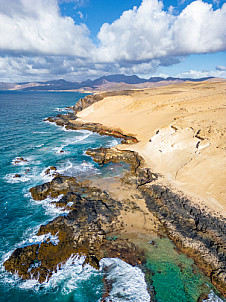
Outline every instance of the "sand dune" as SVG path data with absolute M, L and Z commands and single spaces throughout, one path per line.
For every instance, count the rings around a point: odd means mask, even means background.
M 145 160 L 146 164 L 153 171 L 162 175 L 159 181 L 176 190 L 182 191 L 195 201 L 207 206 L 211 210 L 219 213 L 226 217 L 226 141 L 225 137 L 226 123 L 226 80 L 217 80 L 194 83 L 190 82 L 139 91 L 127 96 L 119 96 L 107 97 L 87 108 L 78 114 L 81 121 L 101 123 L 106 126 L 119 129 L 125 134 L 134 135 L 140 142 L 133 145 L 121 145 L 117 148 L 137 151 Z

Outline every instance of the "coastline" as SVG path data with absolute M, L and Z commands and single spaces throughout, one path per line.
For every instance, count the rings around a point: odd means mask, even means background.
M 189 217 L 194 220 L 195 228 L 203 228 L 197 225 L 197 220 L 207 225 L 209 215 L 218 220 L 220 233 L 212 240 L 218 247 L 220 258 L 216 259 L 212 254 L 207 262 L 211 263 L 215 259 L 208 269 L 205 259 L 207 251 L 202 251 L 198 257 L 200 245 L 194 248 L 192 239 L 190 244 L 177 234 L 172 235 L 174 224 L 166 226 L 169 235 L 180 249 L 193 258 L 218 287 L 224 289 L 226 284 L 225 259 L 224 251 L 225 247 L 224 234 L 226 211 L 226 194 L 224 186 L 226 178 L 225 172 L 226 164 L 224 155 L 225 122 L 226 86 L 224 81 L 210 83 L 190 83 L 134 92 L 128 95 L 108 96 L 101 100 L 78 108 L 76 121 L 69 121 L 73 124 L 80 123 L 98 123 L 113 130 L 118 129 L 124 134 L 129 134 L 138 140 L 137 144 L 121 145 L 117 146 L 118 150 L 129 150 L 137 152 L 144 160 L 144 167 L 159 175 L 157 185 L 175 194 L 179 200 L 187 197 L 188 211 L 197 213 Z M 218 241 L 217 237 L 218 236 L 222 239 Z
M 201 268 L 212 278 L 212 282 L 225 294 L 224 290 L 225 282 L 225 275 L 223 271 L 222 261 L 221 250 L 223 246 L 222 240 L 223 224 L 218 222 L 219 218 L 218 216 L 216 224 L 214 219 L 210 226 L 208 225 L 210 218 L 205 211 L 200 210 L 197 204 L 190 203 L 190 200 L 169 190 L 167 185 L 164 190 L 164 185 L 162 176 L 157 169 L 151 169 L 143 152 L 142 152 L 144 144 L 142 137 L 133 132 L 133 128 L 126 130 L 120 124 L 116 127 L 108 122 L 114 120 L 114 123 L 119 123 L 115 116 L 111 111 L 111 117 L 107 116 L 108 121 L 107 123 L 99 117 L 92 117 L 92 113 L 101 106 L 105 111 L 106 109 L 99 102 L 106 104 L 113 99 L 113 102 L 120 101 L 123 106 L 124 98 L 131 99 L 131 95 L 124 96 L 108 96 L 92 104 L 94 108 L 89 107 L 89 103 L 85 110 L 84 105 L 77 111 L 84 110 L 81 114 L 77 112 L 75 107 L 75 114 L 59 115 L 55 118 L 48 120 L 69 129 L 84 129 L 98 132 L 99 134 L 110 135 L 124 139 L 124 143 L 128 145 L 121 145 L 116 148 L 88 151 L 88 154 L 92 156 L 94 160 L 102 164 L 112 161 L 114 162 L 125 161 L 131 165 L 131 173 L 123 180 L 126 182 L 131 182 L 134 187 L 142 195 L 144 200 L 142 218 L 138 217 L 136 211 L 134 216 L 132 208 L 137 205 L 132 204 L 130 211 L 133 215 L 126 220 L 125 213 L 120 209 L 121 216 L 116 224 L 119 232 L 119 225 L 126 221 L 128 228 L 122 227 L 124 233 L 131 234 L 142 230 L 142 223 L 132 227 L 131 221 L 137 219 L 138 223 L 147 215 L 152 215 L 152 219 L 159 228 L 159 220 L 163 225 L 169 236 L 176 243 L 177 247 L 194 259 Z M 208 249 L 197 250 L 193 243 L 194 241 L 192 236 L 199 237 L 200 242 L 206 245 Z M 177 219 L 171 217 L 172 202 L 175 202 L 173 215 L 178 212 L 178 205 L 182 205 L 183 211 Z M 212 235 L 211 231 L 216 233 L 215 239 L 218 238 L 219 242 L 215 241 L 213 246 L 208 246 L 210 240 Z M 191 228 L 192 232 L 190 237 L 192 241 L 184 240 L 185 236 L 183 232 L 187 231 Z M 160 126 L 155 124 L 155 129 L 148 133 L 148 138 L 159 130 Z M 145 233 L 154 229 L 153 224 L 145 226 Z M 202 261 L 203 254 L 206 261 L 206 255 L 210 255 L 206 262 Z M 210 258 L 221 257 L 212 263 Z M 171 200 L 170 205 L 165 205 L 165 200 Z M 90 257 L 89 263 L 95 262 L 95 258 Z M 166 120 L 172 122 L 174 117 L 170 116 Z M 183 224 L 187 229 L 180 231 Z M 122 253 L 122 259 L 126 259 L 126 255 Z M 110 251 L 109 255 L 114 256 L 114 252 Z M 129 251 L 133 250 L 133 246 L 131 246 Z M 149 200 L 155 201 L 154 205 Z M 199 242 L 197 244 L 198 249 L 200 248 Z M 123 108 L 119 107 L 116 112 Z M 96 123 L 95 118 L 100 120 Z M 189 216 L 185 219 L 184 214 Z M 143 147 L 139 151 L 139 146 Z M 211 233 L 208 234 L 209 227 Z M 151 211 L 154 216 L 148 212 Z M 102 193 L 104 190 L 104 184 L 103 186 Z M 80 252 L 84 253 L 84 249 Z M 204 242 L 201 241 L 204 237 Z M 44 226 L 43 230 L 46 231 Z

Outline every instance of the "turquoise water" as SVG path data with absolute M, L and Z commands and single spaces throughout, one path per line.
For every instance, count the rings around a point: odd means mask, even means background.
M 84 153 L 88 147 L 110 146 L 117 143 L 117 140 L 106 136 L 100 136 L 87 131 L 63 131 L 60 127 L 44 122 L 44 118 L 57 114 L 59 109 L 72 105 L 85 94 L 78 93 L 10 92 L 0 92 L 0 209 L 0 259 L 5 259 L 6 255 L 20 245 L 37 240 L 33 236 L 40 225 L 61 214 L 59 210 L 55 210 L 48 202 L 34 202 L 28 192 L 30 187 L 50 180 L 43 173 L 50 166 L 56 166 L 59 172 L 69 175 L 89 175 L 101 172 L 97 164 L 93 163 Z M 47 301 L 97 301 L 101 296 L 102 284 L 101 275 L 95 272 L 91 273 L 89 267 L 87 272 L 83 274 L 84 280 L 80 280 L 75 284 L 79 291 L 69 286 L 65 280 L 61 283 L 48 288 L 41 289 L 25 283 L 15 280 L 9 275 L 1 271 L 0 280 L 0 301 L 30 301 L 32 296 L 32 301 Z M 23 164 L 14 164 L 17 157 L 22 157 L 28 161 Z M 113 166 L 108 166 L 103 173 L 113 172 Z M 15 174 L 20 174 L 21 178 L 14 178 Z M 64 289 L 64 282 L 69 287 Z M 65 153 L 60 153 L 61 149 Z
M 53 275 L 49 282 L 41 285 L 35 280 L 23 281 L 15 275 L 5 272 L 2 264 L 16 247 L 39 242 L 43 239 L 35 235 L 40 225 L 46 223 L 59 215 L 66 214 L 60 209 L 56 209 L 50 204 L 51 200 L 47 199 L 36 203 L 29 194 L 29 189 L 35 185 L 51 180 L 51 176 L 44 175 L 45 170 L 51 166 L 56 166 L 59 173 L 87 178 L 94 175 L 101 177 L 117 175 L 126 167 L 122 164 L 111 164 L 101 167 L 94 163 L 91 158 L 85 155 L 85 149 L 103 146 L 109 147 L 117 144 L 119 140 L 85 131 L 66 131 L 62 128 L 43 121 L 46 117 L 55 115 L 68 106 L 74 105 L 84 94 L 67 92 L 0 92 L 0 214 L 0 301 L 19 302 L 31 301 L 36 302 L 52 301 L 95 302 L 100 301 L 103 290 L 103 267 L 110 267 L 107 279 L 113 283 L 111 298 L 113 302 L 124 301 L 144 302 L 149 301 L 144 275 L 140 269 L 133 267 L 118 259 L 101 259 L 101 269 L 97 271 L 88 265 L 83 266 L 84 258 L 79 258 L 75 255 L 69 259 L 65 265 Z M 200 274 L 195 274 L 192 270 L 192 262 L 183 255 L 178 256 L 170 244 L 160 240 L 158 244 L 158 252 L 150 244 L 147 266 L 153 272 L 152 280 L 156 293 L 156 301 L 160 302 L 181 301 L 194 302 L 206 279 Z M 178 269 L 177 257 L 180 257 L 180 265 L 184 265 L 185 269 Z M 17 163 L 17 157 L 23 157 L 26 161 L 22 163 Z M 210 301 L 222 301 L 213 296 Z M 14 178 L 15 174 L 19 174 L 20 178 Z

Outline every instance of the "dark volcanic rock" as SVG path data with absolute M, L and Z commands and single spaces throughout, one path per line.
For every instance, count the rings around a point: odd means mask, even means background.
M 136 152 L 126 151 L 121 151 L 116 148 L 107 149 L 105 148 L 87 150 L 87 154 L 92 156 L 96 162 L 103 164 L 111 161 L 116 162 L 122 161 L 130 163 L 132 175 L 136 175 L 136 182 L 137 186 L 142 193 L 146 201 L 149 210 L 156 215 L 163 224 L 169 236 L 183 252 L 193 258 L 198 265 L 211 279 L 214 284 L 225 294 L 226 282 L 226 228 L 225 219 L 214 216 L 202 210 L 185 197 L 173 193 L 168 188 L 156 185 L 150 183 L 157 179 L 157 175 L 152 173 L 149 168 L 142 168 L 143 164 L 143 160 Z M 131 174 L 128 176 L 131 178 Z
M 46 170 L 45 173 L 47 175 L 48 175 L 52 172 L 54 171 L 55 173 L 57 170 L 57 168 L 53 166 L 52 166 Z
M 12 177 L 15 178 L 20 178 L 22 176 L 20 174 L 16 174 Z
M 68 130 L 88 130 L 94 132 L 96 132 L 101 135 L 107 135 L 122 139 L 122 143 L 129 144 L 137 143 L 139 141 L 131 135 L 127 135 L 123 134 L 121 130 L 113 129 L 104 126 L 98 123 L 83 123 L 76 121 L 77 119 L 76 113 L 101 100 L 106 96 L 119 95 L 125 95 L 133 93 L 132 91 L 123 91 L 118 94 L 116 92 L 112 92 L 94 95 L 88 95 L 84 98 L 80 99 L 75 106 L 71 107 L 74 111 L 74 113 L 60 114 L 54 117 L 50 117 L 46 119 L 46 121 L 53 122 L 60 126 L 64 126 Z
M 195 260 L 198 266 L 210 277 L 212 282 L 221 290 L 223 294 L 226 294 L 226 252 L 225 248 L 226 244 L 226 223 L 225 219 L 214 216 L 202 210 L 196 205 L 192 203 L 185 197 L 175 194 L 167 188 L 157 185 L 141 186 L 140 188 L 148 207 L 159 219 L 164 225 L 169 237 L 175 242 L 176 246 L 186 254 Z
M 92 156 L 93 160 L 98 163 L 103 165 L 104 164 L 111 162 L 125 162 L 130 164 L 131 171 L 132 172 L 128 174 L 128 177 L 125 177 L 126 182 L 128 182 L 128 179 L 136 183 L 138 187 L 145 184 L 152 182 L 152 181 L 157 179 L 157 175 L 153 173 L 147 168 L 143 168 L 144 163 L 143 158 L 139 156 L 137 152 L 126 150 L 119 150 L 116 148 L 106 148 L 100 147 L 102 148 L 92 149 L 87 149 L 87 150 L 86 154 Z M 136 176 L 135 180 L 132 179 L 131 174 L 131 173 L 135 175 L 137 175 Z
M 13 273 L 17 271 L 20 271 L 20 276 L 26 279 L 30 277 L 29 268 L 36 263 L 37 259 L 37 251 L 40 245 L 36 244 L 34 245 L 28 246 L 21 248 L 17 248 L 12 254 L 8 260 L 4 262 L 5 269 Z
M 56 124 L 60 126 L 64 126 L 67 130 L 87 130 L 98 133 L 98 134 L 103 135 L 113 136 L 113 137 L 122 139 L 122 143 L 126 144 L 130 144 L 137 143 L 138 141 L 134 136 L 128 135 L 123 134 L 121 130 L 116 130 L 102 125 L 98 123 L 84 123 L 78 122 L 76 121 L 76 117 L 70 116 L 70 114 L 66 115 L 58 115 L 55 117 L 51 117 L 46 119 L 47 121 L 56 123 Z
M 55 177 L 52 181 L 35 187 L 30 189 L 31 194 L 33 199 L 36 200 L 42 200 L 48 197 L 48 196 L 53 197 L 53 198 L 71 191 L 73 192 L 74 187 L 78 187 L 78 183 L 77 183 L 75 178 L 73 177 L 62 176 L 58 175 L 60 176 Z
M 94 268 L 99 268 L 99 260 L 104 257 L 117 257 L 133 265 L 140 263 L 142 256 L 138 257 L 138 255 L 142 255 L 134 245 L 127 240 L 116 238 L 112 241 L 107 236 L 109 233 L 116 232 L 120 229 L 121 225 L 117 224 L 117 219 L 123 206 L 121 202 L 114 200 L 106 193 L 95 187 L 90 187 L 85 183 L 78 183 L 74 177 L 59 176 L 54 178 L 51 182 L 32 188 L 31 191 L 33 198 L 40 200 L 50 196 L 55 197 L 61 194 L 65 194 L 59 201 L 55 202 L 56 206 L 66 207 L 71 202 L 70 211 L 67 216 L 59 216 L 47 224 L 41 226 L 37 234 L 38 235 L 50 234 L 58 237 L 59 242 L 55 244 L 48 240 L 38 244 L 16 249 L 8 260 L 4 263 L 6 270 L 14 273 L 16 270 L 20 276 L 25 279 L 30 278 L 31 274 L 41 282 L 49 278 L 60 263 L 64 263 L 71 255 L 76 254 L 85 255 L 87 263 L 91 264 Z
M 99 163 L 100 164 L 105 164 L 111 162 L 126 162 L 130 164 L 133 172 L 137 172 L 136 171 L 140 165 L 142 160 L 142 158 L 138 156 L 138 154 L 132 151 L 122 151 L 115 148 L 106 148 L 100 147 L 102 148 L 92 149 L 87 149 L 86 154 L 92 156 L 94 161 Z
M 28 161 L 29 160 L 22 158 L 24 157 L 17 157 L 15 161 L 14 160 L 14 164 L 27 163 Z

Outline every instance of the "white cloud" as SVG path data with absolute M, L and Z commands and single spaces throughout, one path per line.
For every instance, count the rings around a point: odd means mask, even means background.
M 89 0 L 58 0 L 60 4 L 65 3 L 74 3 L 77 5 L 75 6 L 81 7 L 86 5 Z
M 98 35 L 100 42 L 100 59 L 110 61 L 150 61 L 150 60 L 169 56 L 181 56 L 196 53 L 204 53 L 221 51 L 226 50 L 226 29 L 225 25 L 226 15 L 226 4 L 223 5 L 221 9 L 214 11 L 212 5 L 199 1 L 194 1 L 183 10 L 178 16 L 174 16 L 171 11 L 164 11 L 162 2 L 155 0 L 144 0 L 139 8 L 135 7 L 131 10 L 125 11 L 122 16 L 111 24 L 105 23 L 101 28 Z
M 177 77 L 187 78 L 192 78 L 196 79 L 206 77 L 226 78 L 226 70 L 217 70 L 207 71 L 193 70 L 189 70 L 189 71 L 182 73 L 178 74 Z
M 8 3 L 4 0 L 0 0 L 0 5 L 1 9 L 0 14 L 0 49 L 3 51 L 10 51 L 16 53 L 28 54 L 71 55 L 79 57 L 90 57 L 94 47 L 89 37 L 89 31 L 85 24 L 75 25 L 73 19 L 69 17 L 61 17 L 57 1 L 53 0 L 38 0 L 34 1 L 26 0 L 12 0 Z
M 226 71 L 226 67 L 224 66 L 218 65 L 217 67 L 216 65 L 216 70 L 221 71 Z
M 180 62 L 181 58 L 192 53 L 206 53 L 226 50 L 226 29 L 225 25 L 226 13 L 226 4 L 214 11 L 211 5 L 200 0 L 192 2 L 178 15 L 174 15 L 174 9 L 171 5 L 168 11 L 164 11 L 163 3 L 157 0 L 143 0 L 140 6 L 124 12 L 121 17 L 110 24 L 104 23 L 98 34 L 99 44 L 95 45 L 90 36 L 89 30 L 85 24 L 75 24 L 73 19 L 69 17 L 62 17 L 60 11 L 58 3 L 74 2 L 77 7 L 85 4 L 88 0 L 10 0 L 10 5 L 4 0 L 0 0 L 0 51 L 2 55 L 0 59 L 0 80 L 9 79 L 19 81 L 29 79 L 37 80 L 62 77 L 72 80 L 84 79 L 89 77 L 93 78 L 102 74 L 119 73 L 149 75 L 156 71 L 159 65 L 168 66 Z M 226 72 L 216 67 L 215 72 Z M 78 11 L 82 19 L 82 14 Z
M 82 12 L 80 11 L 77 12 L 77 13 L 82 21 L 83 18 L 84 20 L 84 16 Z

